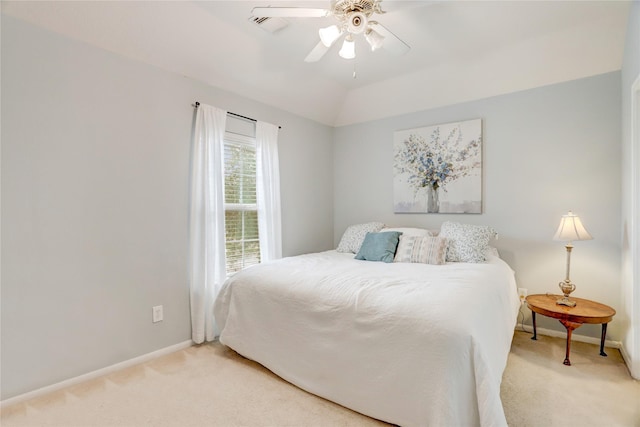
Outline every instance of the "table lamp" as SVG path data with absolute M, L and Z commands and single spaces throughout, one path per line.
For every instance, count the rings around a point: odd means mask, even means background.
M 553 240 L 558 241 L 564 241 L 568 242 L 565 246 L 567 252 L 566 265 L 566 277 L 564 281 L 559 282 L 559 286 L 564 296 L 556 301 L 557 304 L 572 307 L 576 306 L 576 302 L 569 299 L 570 293 L 574 291 L 577 286 L 570 281 L 570 262 L 571 252 L 573 247 L 571 242 L 581 240 L 590 240 L 594 238 L 587 232 L 578 216 L 569 211 L 567 215 L 563 215 L 559 226 Z

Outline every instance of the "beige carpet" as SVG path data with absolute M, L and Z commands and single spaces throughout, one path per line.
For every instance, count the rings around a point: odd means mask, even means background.
M 216 343 L 191 348 L 24 403 L 5 408 L 0 419 L 2 427 L 19 426 L 364 426 L 386 425 L 305 392 L 283 381 L 265 369 Z M 599 357 L 597 346 L 573 342 L 570 368 L 564 365 L 564 340 L 539 335 L 539 341 L 531 341 L 529 333 L 517 332 L 504 376 L 501 393 L 508 422 L 512 426 L 640 426 L 640 383 L 631 379 L 618 350 L 607 349 L 609 357 Z

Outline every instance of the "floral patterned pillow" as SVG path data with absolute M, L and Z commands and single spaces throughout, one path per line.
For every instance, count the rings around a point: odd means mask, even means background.
M 497 236 L 496 230 L 488 226 L 481 226 L 447 221 L 442 224 L 439 236 L 446 238 L 448 242 L 448 246 L 446 260 L 450 262 L 461 262 L 480 263 L 486 260 L 485 256 L 488 249 L 490 240 Z
M 369 232 L 379 232 L 384 226 L 384 224 L 380 222 L 371 222 L 367 223 L 354 225 L 349 226 L 344 233 L 337 247 L 337 252 L 350 253 L 358 253 L 366 235 Z

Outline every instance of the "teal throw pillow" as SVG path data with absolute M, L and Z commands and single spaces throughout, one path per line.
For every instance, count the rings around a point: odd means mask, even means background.
M 403 232 L 368 232 L 365 237 L 359 251 L 355 257 L 356 260 L 381 261 L 388 263 L 393 262 L 400 236 Z

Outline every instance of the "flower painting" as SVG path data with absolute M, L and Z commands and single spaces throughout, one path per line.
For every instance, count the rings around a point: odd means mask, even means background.
M 394 133 L 394 213 L 482 213 L 482 119 L 472 120 L 398 131 Z

